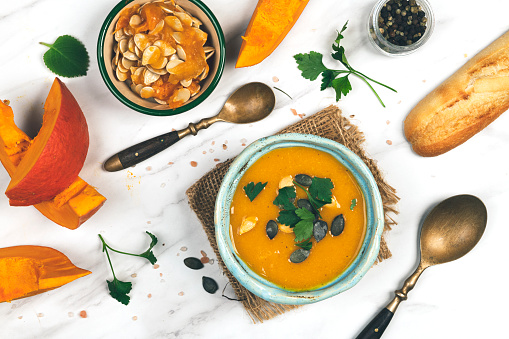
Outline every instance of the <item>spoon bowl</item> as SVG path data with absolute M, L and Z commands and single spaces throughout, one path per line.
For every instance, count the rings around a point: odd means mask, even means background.
M 479 241 L 485 229 L 487 221 L 487 211 L 482 201 L 475 197 L 470 195 L 459 195 L 445 200 L 436 206 L 429 214 L 426 218 L 423 224 L 420 237 L 421 255 L 421 264 L 429 266 L 449 262 L 457 259 L 468 253 Z
M 169 147 L 184 137 L 190 134 L 196 135 L 199 130 L 207 128 L 214 123 L 219 121 L 242 124 L 256 122 L 266 117 L 271 113 L 275 106 L 275 95 L 271 88 L 265 84 L 257 82 L 253 82 L 244 85 L 235 91 L 228 99 L 218 114 L 212 117 L 203 119 L 197 123 L 189 123 L 188 127 L 179 131 L 173 131 L 150 139 L 128 148 L 110 157 L 104 164 L 104 169 L 109 172 L 118 171 L 129 167 L 139 163 L 160 152 Z
M 397 308 L 401 302 L 407 299 L 408 292 L 412 290 L 423 271 L 430 266 L 450 262 L 463 256 L 473 249 L 482 237 L 487 223 L 487 210 L 482 201 L 473 195 L 457 195 L 444 200 L 432 209 L 425 219 L 422 226 L 420 236 L 421 259 L 419 265 L 415 271 L 404 283 L 403 287 L 395 292 L 395 298 L 381 311 L 374 318 L 357 337 L 357 339 L 373 339 L 380 338 L 390 322 Z

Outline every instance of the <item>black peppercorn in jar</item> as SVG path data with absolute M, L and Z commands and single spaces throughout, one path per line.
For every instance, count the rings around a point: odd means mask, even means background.
M 403 55 L 411 53 L 424 44 L 429 38 L 433 30 L 434 22 L 433 12 L 427 0 L 379 0 L 374 7 L 370 15 L 368 26 L 370 40 L 376 48 L 388 55 Z

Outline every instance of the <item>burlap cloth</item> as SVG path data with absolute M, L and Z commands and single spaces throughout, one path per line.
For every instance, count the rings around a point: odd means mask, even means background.
M 277 304 L 265 301 L 253 294 L 242 286 L 227 269 L 219 254 L 215 237 L 214 216 L 215 200 L 222 181 L 233 159 L 230 159 L 214 168 L 189 188 L 186 193 L 191 207 L 197 215 L 207 235 L 213 249 L 224 272 L 227 276 L 235 292 L 238 299 L 242 303 L 254 322 L 262 322 L 299 306 Z M 370 169 L 378 185 L 384 207 L 385 218 L 384 233 L 391 229 L 392 225 L 396 224 L 391 215 L 397 213 L 395 206 L 399 199 L 394 189 L 386 183 L 374 160 L 370 159 L 363 150 L 364 134 L 346 118 L 341 115 L 341 111 L 335 106 L 329 106 L 323 110 L 284 129 L 278 133 L 293 133 L 312 134 L 331 139 L 342 144 L 357 154 Z M 391 254 L 383 235 L 380 250 L 376 263 L 389 258 Z

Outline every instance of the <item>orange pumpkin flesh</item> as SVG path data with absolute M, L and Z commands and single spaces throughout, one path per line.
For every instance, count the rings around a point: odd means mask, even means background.
M 52 248 L 39 246 L 27 246 L 4 247 L 0 249 L 0 302 L 10 301 L 16 299 L 27 297 L 42 293 L 59 287 L 83 276 L 90 274 L 92 272 L 77 267 L 62 253 Z
M 87 154 L 89 143 L 88 127 L 84 115 L 75 99 L 65 85 L 59 79 L 55 79 L 45 103 L 42 127 L 13 174 L 9 185 L 5 193 L 10 200 L 10 205 L 21 206 L 33 205 L 51 199 L 70 185 L 77 177 L 84 163 Z
M 252 66 L 261 62 L 273 52 L 282 41 L 293 26 L 306 6 L 309 0 L 259 0 L 256 8 L 252 16 L 245 33 L 236 65 L 236 68 Z
M 64 227 L 71 229 L 76 229 L 99 210 L 106 200 L 97 190 L 78 177 L 70 186 L 61 192 L 53 199 L 34 205 L 41 213 L 54 222 Z M 27 151 L 31 144 L 31 139 L 15 125 L 12 108 L 0 100 L 0 160 L 11 177 L 15 171 L 17 166 Z

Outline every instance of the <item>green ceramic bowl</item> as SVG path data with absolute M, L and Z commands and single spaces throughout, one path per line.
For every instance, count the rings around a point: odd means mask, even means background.
M 201 87 L 199 93 L 194 96 L 184 105 L 175 109 L 170 109 L 149 99 L 143 99 L 131 90 L 127 83 L 117 80 L 112 66 L 112 62 L 114 55 L 113 47 L 115 42 L 114 37 L 114 28 L 121 12 L 123 8 L 154 1 L 152 0 L 123 0 L 118 3 L 107 16 L 100 31 L 97 48 L 97 56 L 100 73 L 107 87 L 117 99 L 130 108 L 139 112 L 150 115 L 159 116 L 166 116 L 178 114 L 185 112 L 195 107 L 205 100 L 216 87 L 222 75 L 225 63 L 225 39 L 220 24 L 209 8 L 199 0 L 175 0 L 175 3 L 180 6 L 193 16 L 200 20 L 203 24 L 200 28 L 208 34 L 208 38 L 207 45 L 212 45 L 215 49 L 215 53 L 208 61 L 210 70 L 208 76 L 200 83 Z

